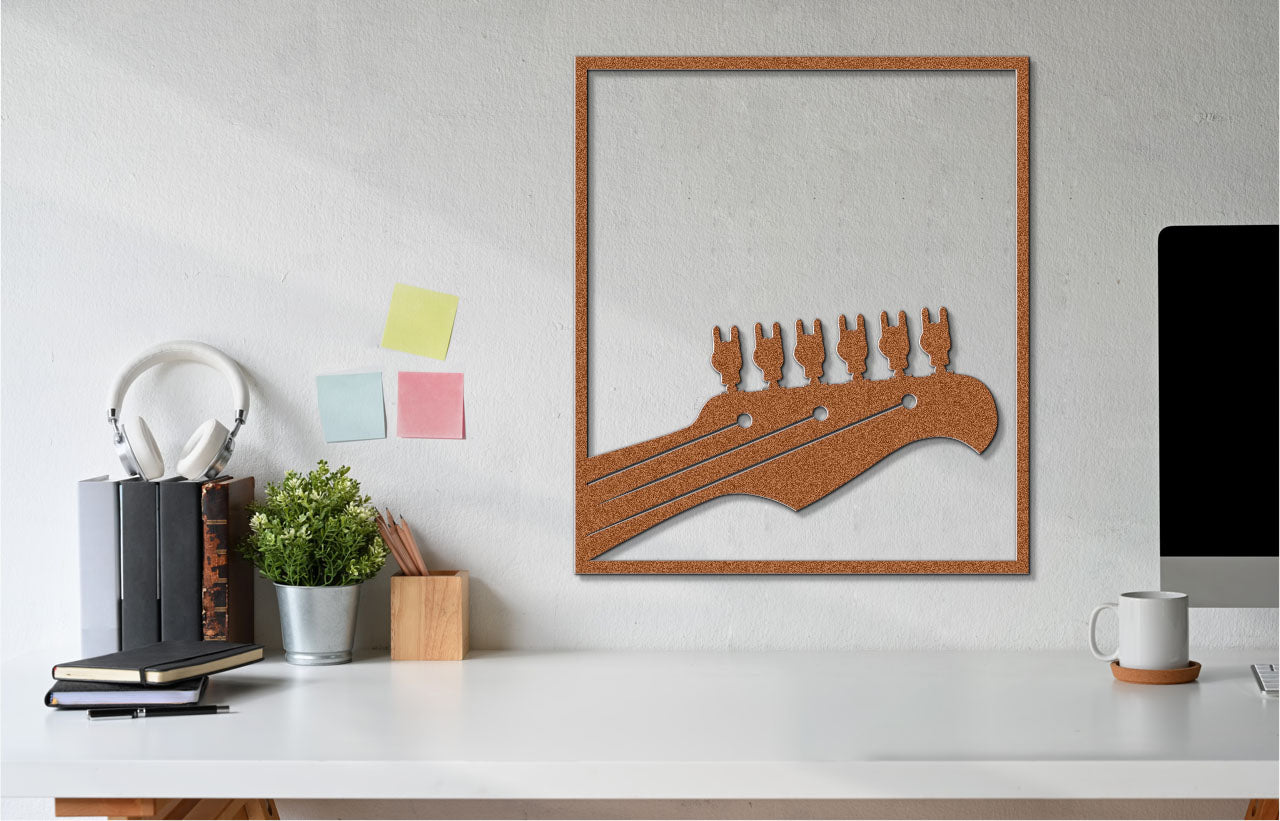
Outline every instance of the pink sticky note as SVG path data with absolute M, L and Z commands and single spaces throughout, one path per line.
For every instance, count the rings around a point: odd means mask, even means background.
M 397 435 L 402 438 L 464 439 L 465 435 L 463 377 L 462 373 L 398 372 L 398 412 Z

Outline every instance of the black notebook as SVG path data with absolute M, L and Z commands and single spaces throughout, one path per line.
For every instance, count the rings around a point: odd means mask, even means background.
M 262 645 L 219 641 L 182 640 L 155 643 L 132 649 L 57 665 L 53 669 L 53 678 L 60 680 L 91 681 L 111 683 L 165 684 L 215 673 L 252 663 L 263 659 Z
M 198 703 L 204 693 L 208 680 L 207 675 L 168 685 L 142 686 L 134 684 L 117 684 L 82 681 L 57 681 L 44 697 L 46 706 L 58 708 L 81 709 L 108 707 L 148 707 L 162 705 L 192 705 Z

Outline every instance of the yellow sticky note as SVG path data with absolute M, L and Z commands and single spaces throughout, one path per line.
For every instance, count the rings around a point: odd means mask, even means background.
M 399 283 L 395 285 L 381 343 L 382 347 L 411 353 L 444 361 L 447 355 L 459 300 L 457 296 Z

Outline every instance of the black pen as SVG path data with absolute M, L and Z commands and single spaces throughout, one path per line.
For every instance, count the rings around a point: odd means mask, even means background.
M 228 705 L 208 705 L 204 706 L 164 706 L 144 708 L 124 708 L 92 709 L 88 710 L 88 719 L 133 719 L 157 716 L 200 715 L 222 713 L 227 713 L 230 709 Z

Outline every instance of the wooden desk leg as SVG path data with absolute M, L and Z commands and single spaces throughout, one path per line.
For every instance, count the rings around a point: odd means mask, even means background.
M 92 798 L 55 798 L 55 817 L 95 816 L 120 817 L 126 818 L 133 817 L 148 818 L 154 815 L 156 809 L 154 799 Z
M 1280 819 L 1280 799 L 1252 799 L 1250 803 L 1245 817 L 1246 821 L 1261 821 L 1266 818 L 1275 821 Z
M 279 816 L 274 801 L 269 799 L 255 799 L 246 802 L 246 815 L 247 819 L 261 819 L 265 821 L 279 821 Z
M 261 819 L 265 821 L 280 821 L 273 799 L 142 799 L 105 798 L 101 799 L 57 798 L 55 802 L 55 817 L 89 816 L 105 816 L 126 821 L 151 821 L 155 819 Z

